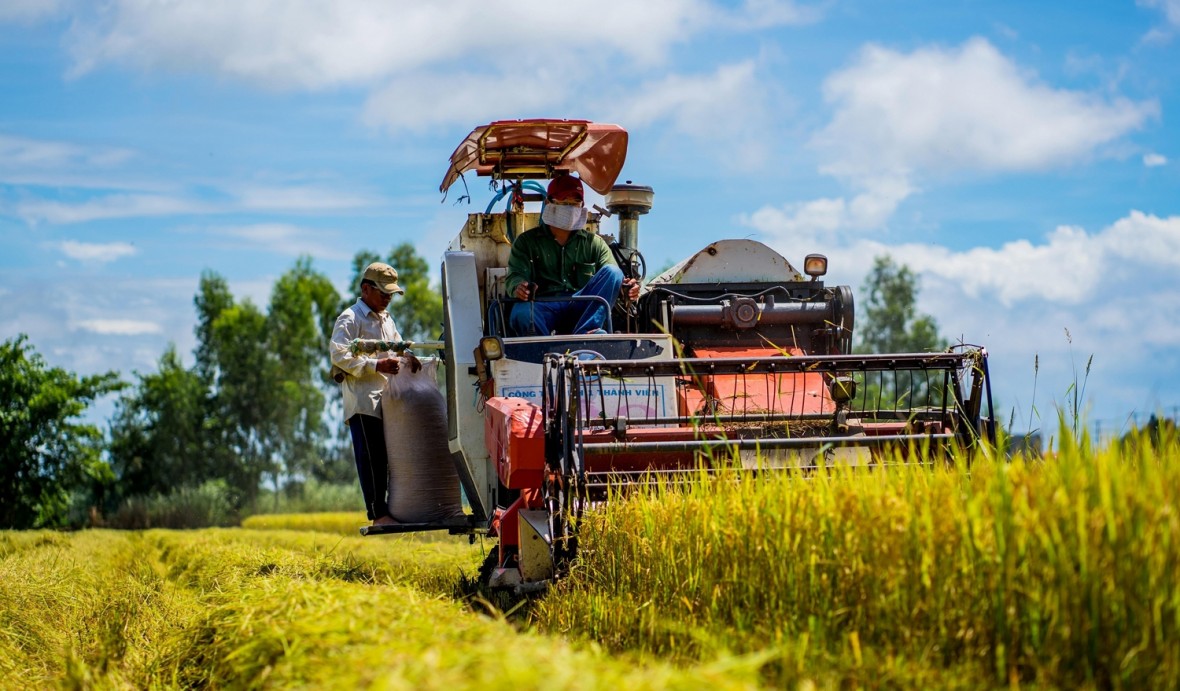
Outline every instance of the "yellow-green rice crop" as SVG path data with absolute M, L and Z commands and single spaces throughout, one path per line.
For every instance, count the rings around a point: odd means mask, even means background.
M 398 568 L 423 556 L 407 549 L 380 551 L 375 540 L 359 551 L 356 538 L 334 538 L 330 545 L 322 535 L 224 530 L 184 532 L 154 531 L 132 534 L 98 530 L 64 536 L 48 533 L 4 534 L 5 553 L 0 559 L 0 685 L 4 688 L 147 688 L 480 689 L 756 688 L 756 666 L 740 660 L 686 669 L 613 658 L 594 647 L 579 649 L 559 639 L 515 630 L 507 622 L 474 614 L 456 601 L 424 591 Z
M 1020 681 L 1067 687 L 1180 687 L 1180 595 L 1174 581 L 1180 566 L 1180 446 L 1121 454 L 1115 448 L 1094 454 L 1085 444 L 1066 444 L 1056 458 L 1042 462 L 979 460 L 971 466 L 840 471 L 809 476 L 703 477 L 685 489 L 633 494 L 590 516 L 582 540 L 583 555 L 568 582 L 536 608 L 540 626 L 597 640 L 616 650 L 641 650 L 682 660 L 708 658 L 722 651 L 767 651 L 773 659 L 764 670 L 770 682 L 784 683 L 810 670 L 827 670 L 846 682 L 916 685 L 999 685 Z
M 325 512 L 323 513 L 274 514 L 262 514 L 246 517 L 241 523 L 242 528 L 259 529 L 277 529 L 325 532 L 351 536 L 358 536 L 360 526 L 367 525 L 368 521 L 363 512 Z
M 531 606 L 533 631 L 516 630 L 502 619 L 479 616 L 453 597 L 460 580 L 473 575 L 485 548 L 445 535 L 360 538 L 361 514 L 270 517 L 247 523 L 257 529 L 0 533 L 0 688 L 700 688 L 840 686 L 970 688 L 1023 684 L 1067 688 L 1180 688 L 1180 595 L 1174 581 L 1180 562 L 1180 445 L 1142 445 L 1096 452 L 1067 440 L 1055 459 L 1008 462 L 979 458 L 971 465 L 836 471 L 807 476 L 703 477 L 686 488 L 629 494 L 588 515 L 573 573 Z M 590 642 L 568 644 L 560 633 Z

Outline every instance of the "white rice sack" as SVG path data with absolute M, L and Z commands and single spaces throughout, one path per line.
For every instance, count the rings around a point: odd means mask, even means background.
M 446 404 L 436 382 L 438 358 L 423 358 L 420 372 L 413 373 L 406 359 L 402 357 L 399 373 L 388 377 L 381 403 L 388 460 L 389 484 L 389 512 L 395 520 L 405 523 L 437 522 L 461 516 L 462 510 L 459 479 L 448 449 L 448 427 Z

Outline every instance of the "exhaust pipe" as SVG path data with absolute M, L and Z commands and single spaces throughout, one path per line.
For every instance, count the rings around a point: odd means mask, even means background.
M 619 220 L 619 246 L 632 250 L 638 250 L 638 219 L 640 215 L 648 213 L 652 208 L 654 192 L 650 186 L 634 185 L 630 180 L 625 183 L 613 186 L 604 199 L 608 210 L 613 215 L 617 215 Z

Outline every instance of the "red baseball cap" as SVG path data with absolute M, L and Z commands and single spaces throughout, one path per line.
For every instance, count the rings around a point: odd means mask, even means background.
M 550 183 L 548 187 L 547 193 L 549 201 L 576 201 L 580 203 L 584 201 L 583 183 L 579 179 L 569 174 L 565 174 L 553 179 Z

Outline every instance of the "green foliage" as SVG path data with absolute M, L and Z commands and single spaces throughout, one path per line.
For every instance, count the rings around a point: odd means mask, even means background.
M 365 266 L 375 261 L 385 261 L 398 271 L 398 284 L 407 291 L 401 296 L 395 296 L 388 309 L 404 340 L 419 341 L 436 339 L 440 337 L 442 318 L 442 301 L 441 292 L 436 286 L 432 286 L 430 268 L 426 260 L 419 256 L 411 243 L 398 244 L 383 258 L 376 253 L 367 250 L 358 252 L 353 261 L 353 276 L 350 286 L 358 291 Z M 342 305 L 341 310 L 354 302 L 350 298 Z
M 857 353 L 891 353 L 932 352 L 946 350 L 947 342 L 939 336 L 936 323 L 932 317 L 918 313 L 915 306 L 920 280 L 907 266 L 896 264 L 889 255 L 875 257 L 874 266 L 861 289 L 860 295 L 864 303 L 856 330 L 858 335 Z M 857 376 L 857 397 L 853 404 L 853 409 L 893 411 L 903 415 L 916 408 L 942 405 L 944 385 L 941 379 L 931 380 L 927 372 L 871 372 Z
M 246 300 L 227 309 L 214 321 L 211 337 L 219 374 L 212 392 L 212 443 L 214 452 L 228 461 L 223 472 L 232 473 L 231 482 L 243 491 L 242 503 L 253 500 L 262 474 L 276 472 L 272 453 L 276 430 L 271 408 L 278 393 L 275 384 L 278 373 L 278 363 L 267 351 L 266 317 L 252 302 Z
M 114 372 L 81 378 L 60 368 L 48 367 L 41 356 L 26 345 L 26 337 L 21 335 L 0 344 L 0 527 L 21 528 L 62 525 L 68 515 L 71 490 L 85 490 L 100 496 L 111 479 L 110 469 L 100 457 L 102 436 L 98 428 L 75 421 L 90 403 L 100 396 L 119 390 L 123 385 Z
M 1138 453 L 1140 449 L 1144 447 L 1148 450 L 1165 449 L 1169 447 L 1180 445 L 1180 432 L 1174 419 L 1157 417 L 1154 413 L 1143 427 L 1130 430 L 1121 437 L 1119 441 L 1120 446 L 1128 453 Z
M 107 527 L 123 529 L 137 529 L 158 528 L 185 529 L 235 525 L 239 522 L 232 504 L 233 495 L 223 480 L 212 480 L 197 486 L 183 485 L 168 494 L 157 494 L 149 496 L 132 496 L 120 505 L 118 509 L 107 521 Z
M 867 353 L 934 352 L 944 350 L 948 344 L 939 336 L 937 325 L 932 316 L 917 313 L 916 300 L 919 289 L 919 278 L 905 265 L 897 265 L 889 255 L 875 257 L 874 266 L 860 291 L 863 308 L 857 327 L 859 352 Z
M 264 476 L 277 489 L 292 478 L 314 477 L 324 472 L 324 458 L 340 457 L 328 449 L 333 440 L 324 418 L 329 382 L 325 354 L 340 298 L 328 279 L 312 268 L 311 258 L 302 257 L 276 281 L 266 313 L 248 300 L 235 301 L 224 278 L 210 271 L 204 272 L 194 302 L 197 313 L 195 367 L 186 371 L 173 348 L 164 354 L 156 374 L 140 375 L 136 391 L 120 400 L 111 431 L 111 452 L 123 497 L 172 496 L 181 488 L 196 488 L 211 480 L 225 481 L 233 510 L 253 504 Z M 127 506 L 128 513 L 143 512 L 139 504 Z
M 195 350 L 196 364 L 196 371 L 208 386 L 217 378 L 218 360 L 214 347 L 214 324 L 224 311 L 233 306 L 234 302 L 232 294 L 225 279 L 211 271 L 207 270 L 202 273 L 197 293 L 194 300 L 198 321 L 195 331 L 197 342 Z
M 207 390 L 198 373 L 185 368 L 174 346 L 170 345 L 161 358 L 156 373 L 138 375 L 134 389 L 119 399 L 110 427 L 109 449 L 114 472 L 119 479 L 118 490 L 122 496 L 166 494 L 178 486 L 195 484 L 221 470 L 210 465 L 214 459 L 207 453 L 204 437 Z
M 274 513 L 288 513 L 297 514 L 323 512 L 364 511 L 363 499 L 356 486 L 355 471 L 350 468 L 352 475 L 344 482 L 322 482 L 313 478 L 305 482 L 287 482 L 279 492 L 269 489 L 264 489 L 249 510 L 249 514 Z
M 325 389 L 331 384 L 328 364 L 325 357 L 340 297 L 325 275 L 312 270 L 310 257 L 303 257 L 275 283 L 267 317 L 265 347 L 274 364 L 273 379 L 269 383 L 272 396 L 268 407 L 272 416 L 274 448 L 272 454 L 276 459 L 273 487 L 280 486 L 277 470 L 285 471 L 287 476 L 306 476 L 315 472 L 319 461 L 324 455 L 329 434 L 324 417 L 326 398 Z

